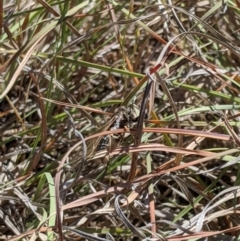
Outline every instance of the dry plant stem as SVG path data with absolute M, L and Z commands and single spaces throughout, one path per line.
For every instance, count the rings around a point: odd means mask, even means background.
M 229 123 L 225 115 L 223 115 L 224 121 L 225 125 L 226 123 L 227 128 L 231 135 L 233 139 L 236 143 L 238 146 L 239 148 L 240 146 L 240 141 L 239 137 L 234 131 L 232 127 Z
M 42 5 L 50 12 L 55 16 L 58 17 L 63 17 L 59 14 L 57 14 L 59 13 L 55 11 L 50 5 L 45 2 L 47 1 L 37 0 L 41 5 Z M 80 37 L 80 35 L 77 29 L 74 27 L 67 21 L 65 15 L 64 18 L 62 21 L 65 21 L 67 25 L 77 37 Z M 70 17 L 69 15 L 68 17 Z
M 120 38 L 121 36 L 118 25 L 115 23 L 117 23 L 117 19 L 115 13 L 114 14 L 114 9 L 111 3 L 107 2 L 109 3 L 107 3 L 111 18 L 112 22 L 116 24 L 114 24 L 114 29 L 116 33 L 118 41 L 119 41 L 120 46 L 121 46 L 121 42 Z
M 152 234 L 152 238 L 156 238 L 157 229 L 156 224 L 155 210 L 154 193 L 153 185 L 152 181 L 149 181 L 148 192 L 149 207 L 150 215 L 151 224 L 152 224 L 151 228 Z M 152 160 L 150 154 L 151 153 L 148 153 L 146 158 L 147 164 L 147 173 L 151 173 L 152 170 L 151 169 Z
M 26 130 L 26 126 L 25 126 L 24 122 L 19 113 L 12 102 L 9 98 L 7 94 L 5 97 L 7 100 L 9 104 L 14 111 L 16 115 L 19 122 L 21 123 L 23 130 Z
M 147 102 L 149 94 L 150 93 L 153 82 L 148 80 L 144 93 L 144 94 L 141 106 L 137 124 L 136 128 L 134 144 L 136 147 L 140 145 L 141 141 L 142 134 L 143 128 L 144 115 Z M 128 178 L 127 180 L 130 181 L 132 181 L 135 175 L 136 171 L 137 164 L 138 152 L 134 153 L 133 152 L 131 166 Z
M 129 71 L 134 72 L 133 69 L 133 68 L 130 62 L 128 57 L 126 56 L 125 55 L 125 60 L 127 64 Z M 139 84 L 139 81 L 137 77 L 133 77 L 133 79 L 136 85 Z
M 162 79 L 157 71 L 156 70 L 155 74 L 164 92 L 167 96 L 172 107 L 174 114 L 175 114 L 177 123 L 178 129 L 181 129 L 180 121 L 178 115 L 177 110 L 175 104 L 167 87 L 165 83 Z M 182 155 L 181 154 L 177 154 L 176 156 L 175 163 L 176 166 L 180 165 L 181 159 L 182 159 Z M 183 137 L 180 135 L 178 138 L 178 147 L 180 147 L 180 149 L 183 145 Z
M 38 153 L 35 155 L 33 160 L 30 164 L 27 169 L 27 173 L 30 173 L 37 165 L 40 159 L 44 148 L 46 144 L 47 134 L 47 120 L 45 108 L 43 100 L 41 99 L 42 95 L 39 88 L 39 84 L 34 74 L 32 73 L 28 73 L 35 84 L 38 92 L 39 98 L 38 97 L 40 109 L 42 118 L 41 125 L 41 144 Z

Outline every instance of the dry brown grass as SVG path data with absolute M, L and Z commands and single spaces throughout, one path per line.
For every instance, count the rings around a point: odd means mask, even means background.
M 239 131 L 240 88 L 239 62 L 240 52 L 239 43 L 240 5 L 238 1 L 171 1 L 145 1 L 52 1 L 2 0 L 0 4 L 0 27 L 1 31 L 0 50 L 0 83 L 1 173 L 0 240 L 7 240 L 223 240 L 238 240 L 240 223 L 239 213 Z M 121 105 L 141 113 L 138 122 L 131 128 L 109 129 Z M 121 133 L 121 140 L 111 149 L 97 151 L 98 143 L 105 135 Z

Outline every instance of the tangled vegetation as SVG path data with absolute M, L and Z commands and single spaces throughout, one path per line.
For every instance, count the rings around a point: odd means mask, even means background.
M 0 160 L 1 173 L 0 240 L 162 240 L 166 241 L 193 240 L 239 240 L 240 218 L 239 214 L 240 182 L 239 159 L 240 135 L 240 76 L 239 72 L 240 46 L 240 4 L 238 0 L 189 1 L 161 0 L 128 1 L 50 0 L 20 1 L 4 0 L 0 2 L 0 117 L 1 139 Z

